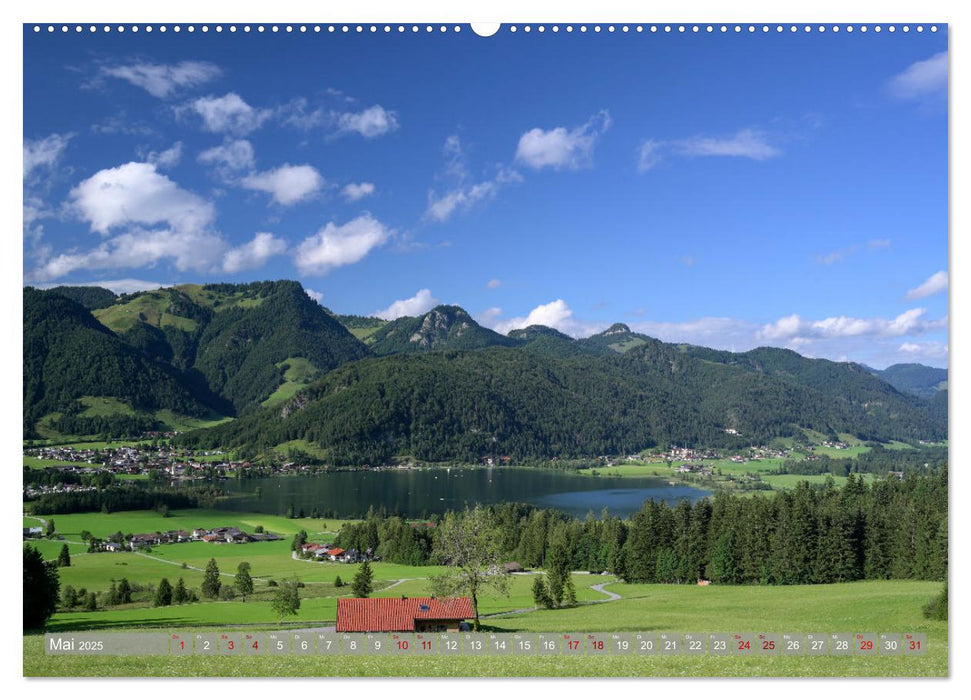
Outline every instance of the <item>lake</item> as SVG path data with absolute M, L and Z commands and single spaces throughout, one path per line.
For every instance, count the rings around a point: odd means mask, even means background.
M 307 515 L 315 508 L 322 513 L 332 512 L 342 517 L 361 517 L 371 506 L 411 518 L 463 508 L 468 505 L 514 501 L 560 510 L 581 518 L 591 511 L 598 516 L 605 507 L 613 515 L 624 517 L 639 510 L 645 500 L 653 498 L 673 504 L 682 499 L 696 501 L 708 495 L 707 491 L 683 485 L 672 485 L 663 479 L 579 476 L 565 471 L 521 468 L 454 468 L 444 469 L 349 471 L 307 476 L 272 477 L 229 481 L 219 484 L 234 497 L 217 503 L 217 508 L 283 514 L 292 505 L 296 513 L 302 508 Z

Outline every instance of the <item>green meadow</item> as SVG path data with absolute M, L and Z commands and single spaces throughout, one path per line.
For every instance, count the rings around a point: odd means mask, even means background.
M 123 656 L 93 657 L 45 656 L 40 635 L 24 635 L 24 676 L 605 676 L 811 676 L 834 677 L 877 676 L 923 677 L 948 675 L 947 623 L 924 620 L 920 606 L 940 590 L 940 583 L 915 581 L 871 581 L 817 586 L 696 586 L 611 584 L 608 589 L 624 597 L 618 600 L 558 610 L 534 610 L 484 618 L 484 629 L 501 632 L 569 631 L 574 632 L 664 631 L 725 632 L 915 632 L 927 634 L 927 654 L 916 657 L 661 656 L 559 657 L 341 657 L 340 664 L 325 656 L 295 657 L 248 656 L 244 660 L 213 657 L 176 658 Z M 147 608 L 132 612 L 126 624 L 118 624 L 116 629 L 162 629 L 176 625 L 188 633 L 205 623 L 193 622 L 205 617 L 213 620 L 212 631 L 246 623 L 253 630 L 280 628 L 261 602 L 244 603 L 202 603 L 165 609 Z M 287 628 L 332 618 L 335 598 L 317 598 L 304 600 L 297 619 L 288 621 Z M 526 596 L 531 576 L 515 576 L 513 594 L 502 605 L 513 611 Z M 597 577 L 577 577 L 577 587 L 586 601 L 604 598 L 588 587 Z M 91 613 L 85 627 L 92 629 L 110 628 L 104 613 Z M 236 613 L 230 622 L 220 616 L 232 609 Z M 55 616 L 54 629 L 64 616 Z

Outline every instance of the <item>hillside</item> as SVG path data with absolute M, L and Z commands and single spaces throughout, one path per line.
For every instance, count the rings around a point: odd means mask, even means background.
M 231 402 L 236 412 L 243 413 L 254 409 L 294 378 L 285 375 L 295 359 L 301 361 L 300 383 L 304 383 L 345 362 L 368 356 L 367 348 L 355 338 L 330 314 L 306 295 L 298 282 L 283 281 L 235 285 L 186 285 L 121 297 L 116 304 L 96 311 L 95 315 L 124 340 L 158 362 L 164 362 L 198 376 L 211 390 Z
M 417 353 L 447 350 L 469 350 L 494 346 L 509 346 L 518 345 L 516 341 L 479 325 L 465 310 L 459 307 L 441 305 L 418 317 L 402 317 L 386 324 L 370 335 L 370 350 L 377 355 L 387 355 L 401 353 Z
M 899 391 L 860 365 L 805 358 L 789 350 L 762 347 L 742 354 L 661 342 L 620 324 L 579 341 L 549 327 L 533 326 L 503 336 L 478 324 L 459 306 L 439 306 L 423 315 L 386 322 L 374 318 L 337 315 L 313 301 L 296 281 L 242 284 L 186 285 L 118 297 L 90 287 L 24 291 L 24 361 L 25 433 L 33 434 L 41 417 L 77 428 L 126 424 L 136 432 L 159 422 L 160 412 L 199 419 L 180 423 L 189 429 L 205 418 L 234 415 L 241 419 L 185 438 L 193 443 L 263 450 L 287 443 L 306 445 L 334 462 L 378 462 L 406 454 L 422 459 L 476 460 L 486 455 L 508 455 L 521 459 L 625 453 L 665 444 L 742 446 L 813 430 L 823 434 L 850 433 L 869 440 L 946 438 L 947 393 L 938 391 L 930 401 Z
M 39 420 L 47 416 L 51 430 L 67 432 L 101 432 L 105 430 L 148 430 L 163 427 L 164 421 L 154 414 L 161 411 L 198 418 L 213 417 L 214 410 L 225 409 L 223 402 L 173 368 L 153 361 L 123 341 L 94 318 L 85 307 L 60 294 L 27 288 L 23 289 L 23 364 L 24 436 L 36 436 Z
M 947 389 L 948 373 L 946 369 L 935 368 L 915 363 L 894 364 L 881 371 L 867 367 L 868 371 L 890 384 L 900 391 L 925 398 L 931 398 L 940 391 Z
M 476 351 L 396 355 L 346 364 L 279 407 L 266 409 L 232 424 L 186 436 L 187 444 L 247 448 L 259 452 L 297 439 L 317 445 L 332 463 L 379 463 L 403 454 L 426 460 L 478 461 L 483 456 L 508 455 L 518 460 L 627 453 L 665 444 L 742 446 L 795 434 L 805 427 L 830 435 L 841 431 L 873 440 L 943 438 L 947 428 L 926 402 L 899 394 L 890 387 L 844 397 L 838 385 L 816 388 L 751 368 L 696 359 L 674 347 L 652 339 L 625 353 L 601 356 L 588 353 L 567 357 L 545 356 L 525 348 L 494 347 Z M 733 427 L 741 437 L 724 432 Z

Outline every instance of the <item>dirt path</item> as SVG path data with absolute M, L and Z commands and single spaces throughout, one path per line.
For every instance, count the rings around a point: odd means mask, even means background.
M 205 572 L 205 569 L 193 566 L 187 564 L 183 567 L 183 564 L 168 560 L 141 552 L 136 551 L 132 553 L 152 560 L 192 570 L 203 572 Z M 221 571 L 220 570 L 219 575 L 224 577 L 235 578 L 235 574 Z M 264 578 L 252 577 L 252 580 L 266 583 L 269 579 Z
M 605 583 L 597 584 L 591 586 L 592 589 L 609 597 L 608 599 L 600 601 L 590 601 L 596 603 L 609 602 L 622 599 L 622 596 L 613 592 L 605 590 L 603 586 L 611 585 L 618 582 L 616 581 L 613 581 Z

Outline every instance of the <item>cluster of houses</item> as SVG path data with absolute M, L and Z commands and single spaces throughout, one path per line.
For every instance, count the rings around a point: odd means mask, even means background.
M 709 476 L 713 474 L 713 468 L 709 466 L 697 465 L 686 463 L 677 467 L 676 471 L 681 474 L 692 473 L 698 474 L 704 476 Z
M 59 493 L 69 493 L 91 491 L 97 490 L 97 487 L 90 485 L 60 483 L 52 485 L 31 485 L 24 488 L 24 493 L 25 497 L 31 499 L 36 498 L 44 494 Z
M 142 548 L 165 544 L 199 541 L 210 543 L 231 543 L 235 544 L 251 542 L 268 541 L 279 541 L 280 537 L 271 533 L 246 533 L 234 527 L 218 527 L 210 529 L 197 528 L 191 532 L 183 530 L 173 530 L 162 532 L 133 534 L 127 539 L 118 540 L 110 539 L 100 544 L 100 548 L 106 551 L 136 550 Z
M 306 543 L 301 546 L 301 554 L 305 557 L 313 559 L 345 563 L 355 563 L 363 561 L 370 561 L 375 559 L 373 549 L 369 548 L 363 553 L 354 548 L 348 550 L 328 544 Z

